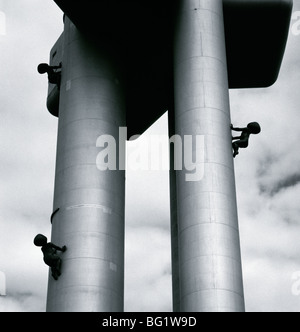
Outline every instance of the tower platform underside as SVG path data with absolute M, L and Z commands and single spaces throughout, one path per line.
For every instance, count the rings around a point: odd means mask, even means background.
M 178 0 L 150 1 L 125 0 L 107 1 L 88 1 L 54 0 L 58 5 L 77 27 L 81 31 L 117 59 L 123 71 L 126 88 L 126 104 L 128 136 L 141 134 L 165 112 L 170 106 L 170 101 L 173 91 L 173 48 L 174 22 L 178 14 Z M 289 0 L 250 0 L 246 1 L 234 0 L 223 0 L 229 88 L 258 88 L 271 86 L 277 80 L 286 44 L 293 2 Z

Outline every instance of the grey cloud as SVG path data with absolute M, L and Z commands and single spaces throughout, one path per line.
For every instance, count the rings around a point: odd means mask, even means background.
M 6 297 L 2 297 L 0 300 L 0 312 L 32 312 L 43 311 L 45 310 L 44 305 L 44 299 L 38 294 L 28 291 L 22 292 L 12 292 L 8 293 Z
M 293 187 L 300 183 L 300 173 L 298 174 L 292 174 L 287 176 L 283 179 L 276 181 L 271 184 L 267 185 L 262 183 L 259 184 L 260 192 L 262 194 L 266 194 L 271 196 L 272 197 L 274 196 L 283 190 L 288 188 Z
M 259 163 L 256 173 L 257 177 L 261 178 L 262 177 L 267 175 L 270 171 L 273 164 L 279 161 L 279 156 L 278 156 L 274 154 L 268 153 Z
M 26 301 L 29 298 L 34 296 L 33 292 L 27 291 L 23 291 L 25 292 L 11 292 L 13 293 L 9 292 L 8 291 L 7 296 L 11 296 L 17 300 L 17 301 L 22 302 Z

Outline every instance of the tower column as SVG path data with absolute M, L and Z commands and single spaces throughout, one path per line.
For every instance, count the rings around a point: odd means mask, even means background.
M 220 311 L 244 311 L 244 300 L 236 196 L 234 168 L 231 142 L 229 97 L 222 0 L 179 0 L 177 20 L 175 24 L 174 51 L 175 133 L 183 137 L 190 134 L 193 138 L 193 161 L 197 163 L 198 172 L 202 174 L 201 178 L 186 177 L 188 170 L 176 171 L 178 236 L 180 299 L 180 311 L 185 312 Z M 204 155 L 202 144 L 197 146 L 195 137 L 198 135 L 204 139 Z
M 96 143 L 103 134 L 115 138 L 109 158 L 116 158 L 119 149 L 125 149 L 125 146 L 119 146 L 119 127 L 125 127 L 125 109 L 122 90 L 122 80 L 110 54 L 106 55 L 107 45 L 100 45 L 101 52 L 95 47 L 93 42 L 84 37 L 66 16 L 63 46 L 63 64 L 60 94 L 59 120 L 54 202 L 54 211 L 59 209 L 52 219 L 52 241 L 59 246 L 67 245 L 67 251 L 62 254 L 62 274 L 57 281 L 49 276 L 47 304 L 47 311 L 68 312 L 76 311 L 114 312 L 123 311 L 124 275 L 124 214 L 125 192 L 125 170 L 100 170 L 104 165 L 96 165 L 97 157 L 101 150 Z

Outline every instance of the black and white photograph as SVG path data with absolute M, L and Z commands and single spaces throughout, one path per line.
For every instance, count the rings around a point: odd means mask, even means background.
M 300 312 L 300 0 L 168 0 L 152 1 L 130 0 L 0 0 L 0 312 L 84 312 L 111 313 L 98 325 L 133 328 L 140 326 L 199 326 L 199 316 L 181 316 L 180 320 L 174 319 L 173 313 L 238 312 Z M 118 320 L 112 313 L 169 313 L 165 318 L 148 318 L 144 323 L 136 319 Z

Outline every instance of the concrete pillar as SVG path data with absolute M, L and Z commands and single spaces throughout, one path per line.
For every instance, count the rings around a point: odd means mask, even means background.
M 114 312 L 123 311 L 124 275 L 124 212 L 125 190 L 125 172 L 117 170 L 100 171 L 97 167 L 96 162 L 100 149 L 96 147 L 97 139 L 102 135 L 110 135 L 115 138 L 118 152 L 118 143 L 119 127 L 125 126 L 125 109 L 122 90 L 122 81 L 110 54 L 103 53 L 107 45 L 102 45 L 98 48 L 81 34 L 66 16 L 63 46 L 63 58 L 62 81 L 60 92 L 60 99 L 57 156 L 54 201 L 54 210 L 60 209 L 53 217 L 52 234 L 52 242 L 60 246 L 66 245 L 68 249 L 63 255 L 62 273 L 57 282 L 49 275 L 47 311 L 70 312 Z
M 181 312 L 228 311 L 244 311 L 244 300 L 236 196 L 234 168 L 231 145 L 230 114 L 222 0 L 179 0 L 178 20 L 175 25 L 175 57 L 174 61 L 175 99 L 175 132 L 182 137 L 204 135 L 204 158 L 199 158 L 197 167 L 204 169 L 203 178 L 198 181 L 187 181 L 186 170 L 176 173 L 177 186 L 179 263 L 180 295 L 180 308 Z M 203 152 L 201 145 L 197 150 L 194 138 L 193 153 L 194 159 Z

